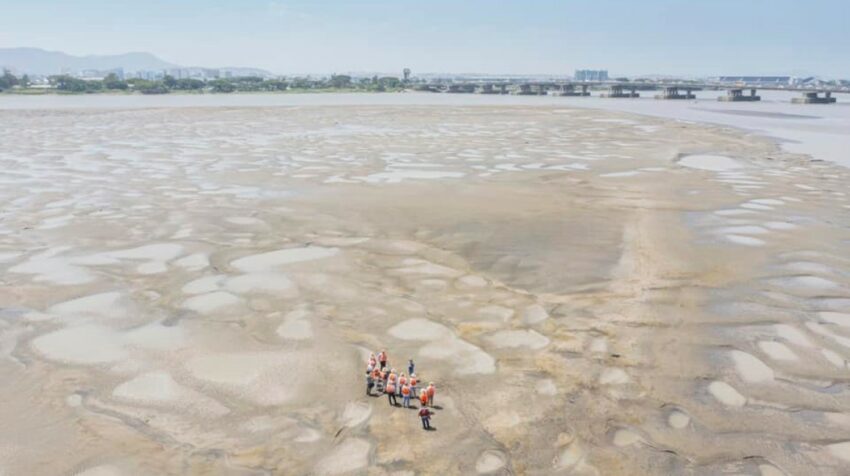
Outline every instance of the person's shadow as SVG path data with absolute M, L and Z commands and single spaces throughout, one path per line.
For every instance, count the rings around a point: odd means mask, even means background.
M 425 431 L 437 431 L 437 428 L 435 426 L 431 425 L 430 427 L 425 429 Z

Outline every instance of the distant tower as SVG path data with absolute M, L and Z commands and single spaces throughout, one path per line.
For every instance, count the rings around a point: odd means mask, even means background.
M 403 71 L 404 78 L 404 82 L 408 82 L 410 78 L 411 71 L 409 68 L 405 68 Z

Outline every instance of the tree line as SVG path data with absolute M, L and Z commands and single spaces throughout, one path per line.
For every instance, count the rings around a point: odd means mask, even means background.
M 16 86 L 25 87 L 23 88 L 29 87 L 30 83 L 29 77 L 25 74 L 19 78 L 14 75 L 8 70 L 4 70 L 2 76 L 0 76 L 0 91 L 12 88 Z
M 114 72 L 101 79 L 82 79 L 67 75 L 48 76 L 49 85 L 59 91 L 74 93 L 118 92 L 123 91 L 147 94 L 164 94 L 172 92 L 199 92 L 204 91 L 216 93 L 249 92 L 275 92 L 291 90 L 330 90 L 399 91 L 408 84 L 398 78 L 392 77 L 353 78 L 347 75 L 333 75 L 328 78 L 320 78 L 300 77 L 276 79 L 249 76 L 204 80 L 188 78 L 176 78 L 166 74 L 162 79 L 150 80 L 138 78 L 121 79 Z M 0 79 L 0 92 L 17 86 L 26 89 L 32 85 L 28 76 L 24 75 L 18 78 L 6 69 Z

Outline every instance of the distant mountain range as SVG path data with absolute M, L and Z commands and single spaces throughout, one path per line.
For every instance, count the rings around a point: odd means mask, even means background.
M 0 68 L 7 68 L 19 74 L 48 75 L 61 74 L 65 72 L 77 72 L 85 70 L 106 70 L 122 68 L 126 71 L 159 71 L 186 67 L 165 61 L 150 53 L 144 52 L 134 52 L 112 55 L 95 55 L 77 56 L 55 51 L 49 51 L 38 48 L 20 47 L 18 48 L 0 48 Z M 261 69 L 251 68 L 222 67 L 213 69 L 220 69 L 233 72 L 234 75 L 250 75 L 271 76 L 269 72 Z
M 175 68 L 179 66 L 163 60 L 149 53 L 137 52 L 113 55 L 98 55 L 76 56 L 54 51 L 49 51 L 37 48 L 0 48 L 0 66 L 12 69 L 21 73 L 44 75 L 59 74 L 66 71 L 97 70 L 106 70 L 118 68 L 135 71 L 142 70 L 159 70 Z

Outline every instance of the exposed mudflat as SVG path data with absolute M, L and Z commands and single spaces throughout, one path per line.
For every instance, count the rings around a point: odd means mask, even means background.
M 0 111 L 0 416 L 0 475 L 273 474 L 805 474 L 838 475 L 850 473 L 850 195 L 850 170 L 786 153 L 764 139 L 726 128 L 558 106 L 301 106 L 82 110 Z M 414 409 L 391 408 L 384 397 L 366 397 L 363 372 L 368 353 L 385 348 L 399 370 L 413 357 L 420 380 L 437 384 L 434 431 L 423 431 Z

